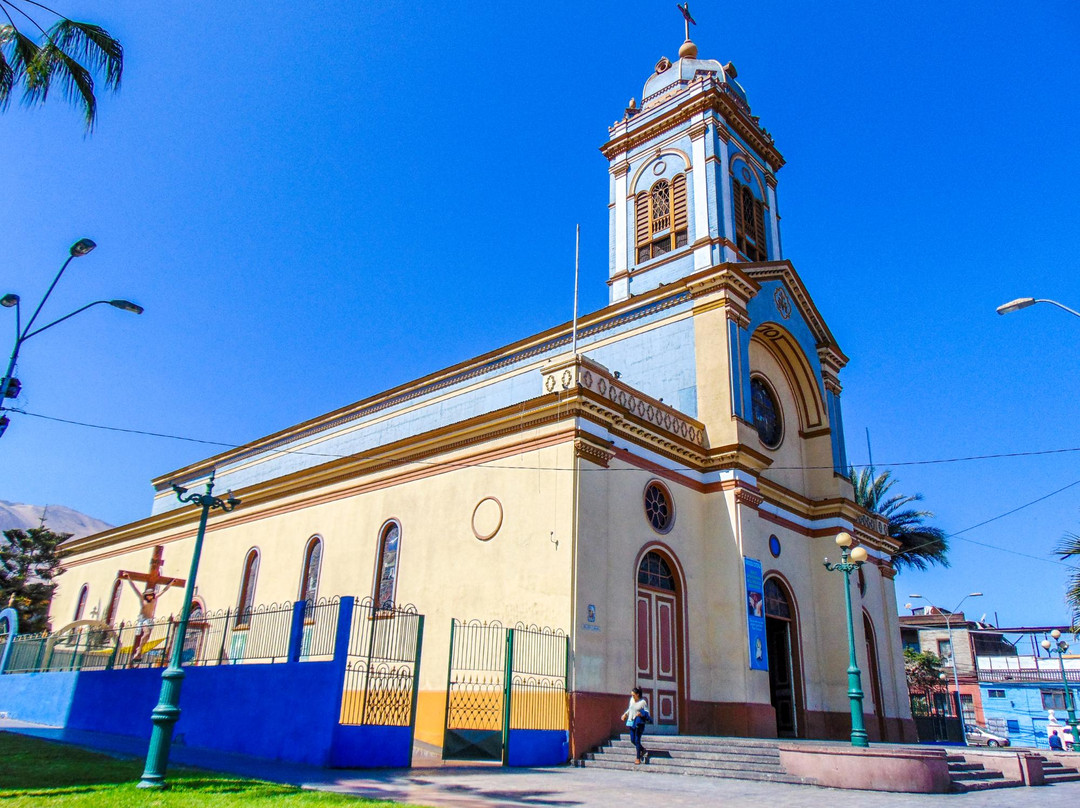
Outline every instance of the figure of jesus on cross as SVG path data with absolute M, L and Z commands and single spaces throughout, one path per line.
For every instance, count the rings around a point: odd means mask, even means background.
M 163 545 L 154 546 L 149 573 L 143 573 L 124 570 L 118 571 L 118 578 L 126 580 L 140 599 L 140 615 L 136 622 L 138 628 L 133 645 L 132 659 L 138 659 L 143 643 L 150 632 L 154 619 L 158 597 L 173 586 L 184 586 L 187 580 L 160 575 L 163 564 Z M 145 584 L 141 592 L 137 586 L 136 582 Z

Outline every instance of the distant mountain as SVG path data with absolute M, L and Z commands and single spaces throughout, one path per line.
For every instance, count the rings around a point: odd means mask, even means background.
M 45 514 L 45 525 L 52 531 L 58 533 L 70 533 L 76 538 L 91 535 L 113 527 L 105 522 L 61 505 L 42 506 L 9 502 L 0 500 L 0 531 L 16 528 L 26 529 L 36 527 L 41 524 L 43 510 Z

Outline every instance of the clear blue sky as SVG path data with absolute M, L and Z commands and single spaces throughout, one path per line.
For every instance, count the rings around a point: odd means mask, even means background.
M 99 130 L 84 140 L 78 111 L 59 102 L 29 112 L 15 104 L 0 119 L 4 185 L 0 287 L 36 302 L 76 237 L 91 236 L 100 248 L 72 265 L 49 308 L 56 316 L 99 297 L 129 297 L 147 308 L 139 318 L 102 307 L 26 344 L 20 368 L 26 410 L 60 417 L 237 443 L 248 441 L 570 318 L 574 224 L 582 224 L 582 309 L 606 304 L 608 174 L 597 148 L 661 55 L 675 57 L 683 31 L 673 0 L 594 4 L 369 3 L 153 4 L 123 0 L 105 6 L 78 0 L 60 8 L 102 24 L 123 41 L 127 55 L 123 91 L 101 99 Z M 1045 305 L 1000 318 L 995 305 L 1028 294 L 1080 305 L 1078 254 L 1080 11 L 1075 3 L 794 3 L 706 3 L 694 8 L 701 57 L 735 61 L 751 103 L 789 163 L 778 175 L 784 247 L 851 361 L 841 378 L 851 461 L 866 462 L 865 428 L 869 427 L 877 463 L 1078 447 L 1080 321 Z M 19 416 L 0 443 L 0 499 L 71 506 L 116 524 L 149 514 L 152 477 L 213 453 L 212 447 L 101 432 Z M 899 599 L 916 590 L 950 605 L 973 589 L 986 593 L 969 611 L 1013 624 L 1062 621 L 1065 568 L 1052 562 L 1052 548 L 1066 530 L 1080 530 L 1080 486 L 953 540 L 952 569 L 898 577 Z M 904 490 L 923 492 L 941 527 L 956 532 L 1080 479 L 1080 452 L 1031 458 L 895 468 Z

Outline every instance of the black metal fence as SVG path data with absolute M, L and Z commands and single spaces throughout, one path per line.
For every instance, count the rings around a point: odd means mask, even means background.
M 5 673 L 152 667 L 164 667 L 168 662 L 180 623 L 171 616 L 165 619 L 112 626 L 94 621 L 82 621 L 53 634 L 19 635 L 11 639 L 12 649 Z M 180 664 L 202 666 L 228 664 L 284 662 L 288 659 L 294 624 L 294 605 L 286 603 L 263 605 L 245 610 L 226 610 L 207 613 L 197 609 L 192 613 L 183 641 Z M 303 611 L 299 659 L 304 662 L 333 658 L 339 605 L 337 597 L 306 604 Z
M 370 597 L 355 602 L 352 618 L 340 717 L 340 724 L 352 725 L 414 726 L 424 619 L 412 605 L 389 607 L 377 606 Z

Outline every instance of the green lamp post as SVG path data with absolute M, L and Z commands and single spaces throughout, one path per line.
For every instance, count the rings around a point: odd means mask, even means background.
M 1080 742 L 1080 736 L 1073 695 L 1068 683 L 1062 655 L 1069 649 L 1069 644 L 1061 639 L 1061 633 L 1057 628 L 1050 632 L 1053 642 L 1049 639 L 1044 639 L 1040 644 L 1043 648 L 1052 654 L 1056 653 L 1058 655 L 1063 684 L 1065 691 L 1065 701 L 1068 719 L 1067 723 L 1072 734 L 1074 750 Z
M 25 326 L 22 325 L 21 300 L 19 295 L 11 293 L 0 297 L 0 306 L 15 309 L 16 321 L 16 339 L 4 374 L 0 379 L 0 436 L 8 425 L 8 418 L 3 415 L 6 399 L 18 397 L 21 386 L 14 376 L 14 372 L 23 343 L 32 337 L 69 319 L 94 306 L 106 304 L 130 313 L 140 314 L 144 311 L 141 306 L 126 300 L 100 300 L 92 302 L 47 324 L 34 329 L 34 324 L 61 277 L 73 259 L 86 256 L 96 248 L 96 244 L 91 239 L 83 238 L 74 243 L 69 249 L 69 255 L 55 277 Z
M 850 700 L 851 718 L 851 745 L 858 747 L 869 747 L 868 736 L 864 723 L 862 704 L 864 696 L 861 685 L 861 675 L 857 663 L 852 614 L 852 608 L 849 577 L 851 572 L 858 570 L 867 558 L 867 550 L 860 546 L 850 549 L 853 540 L 850 534 L 842 531 L 836 538 L 836 543 L 840 548 L 842 557 L 840 563 L 833 564 L 826 558 L 823 565 L 830 571 L 839 571 L 843 573 L 849 653 L 848 682 L 848 695 Z
M 159 701 L 151 715 L 153 728 L 144 770 L 138 788 L 157 789 L 166 788 L 165 777 L 174 727 L 180 715 L 179 700 L 182 681 L 185 675 L 181 667 L 181 657 L 187 631 L 194 588 L 209 512 L 217 508 L 225 512 L 231 511 L 241 503 L 229 492 L 224 500 L 212 495 L 215 472 L 211 472 L 204 494 L 188 494 L 186 489 L 176 484 L 172 486 L 180 502 L 198 504 L 202 509 L 190 570 L 186 584 L 180 618 L 173 640 L 169 665 L 163 673 Z

